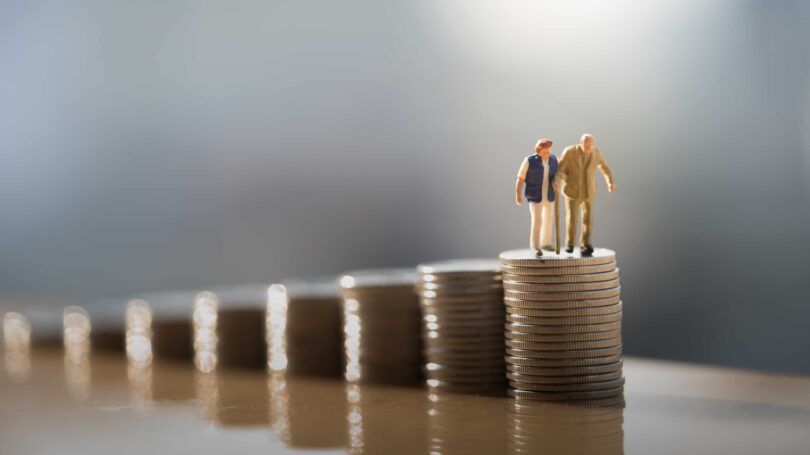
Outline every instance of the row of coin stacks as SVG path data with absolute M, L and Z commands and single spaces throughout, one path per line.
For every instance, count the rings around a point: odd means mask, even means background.
M 548 254 L 539 259 L 526 249 L 503 252 L 499 261 L 461 260 L 423 264 L 414 269 L 373 269 L 346 273 L 342 278 L 264 286 L 216 287 L 210 292 L 181 291 L 147 294 L 129 302 L 126 309 L 103 301 L 58 314 L 57 323 L 66 327 L 56 336 L 75 346 L 78 360 L 84 344 L 75 341 L 84 335 L 100 348 L 116 349 L 115 336 L 125 340 L 127 354 L 132 364 L 146 364 L 153 358 L 193 361 L 201 372 L 211 372 L 218 366 L 264 368 L 273 371 L 331 376 L 342 373 L 348 381 L 414 384 L 427 380 L 427 385 L 444 391 L 497 392 L 509 388 L 509 395 L 526 399 L 551 400 L 592 400 L 620 396 L 623 392 L 621 325 L 622 311 L 618 270 L 614 252 L 598 248 L 591 257 Z M 4 318 L 6 346 L 16 346 L 37 338 L 36 333 L 49 333 L 54 323 L 48 312 L 31 313 L 31 318 L 10 311 Z

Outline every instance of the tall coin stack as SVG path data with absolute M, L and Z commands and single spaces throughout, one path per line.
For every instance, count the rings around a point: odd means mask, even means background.
M 412 269 L 378 269 L 350 272 L 341 277 L 340 282 L 342 288 L 346 363 L 345 376 L 348 381 L 398 383 L 405 384 L 421 381 L 422 349 L 420 331 L 420 314 L 419 305 L 414 288 L 416 275 Z
M 500 258 L 503 274 L 504 298 L 506 309 L 506 359 L 510 389 L 509 394 L 516 397 L 543 400 L 594 400 L 620 396 L 623 392 L 621 323 L 622 317 L 619 276 L 613 251 L 597 247 L 592 256 L 583 257 L 578 253 L 557 255 L 550 252 L 538 259 L 532 250 L 512 250 L 501 253 Z
M 423 316 L 423 337 L 427 383 L 431 387 L 450 391 L 473 392 L 504 390 L 506 386 L 504 355 L 504 333 L 503 326 L 505 318 L 500 268 L 497 260 L 454 260 L 418 265 L 417 270 L 419 276 L 417 285 Z

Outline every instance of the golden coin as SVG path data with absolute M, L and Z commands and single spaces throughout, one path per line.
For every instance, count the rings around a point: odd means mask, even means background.
M 620 295 L 621 286 L 605 290 L 589 291 L 553 292 L 529 292 L 504 289 L 504 297 L 526 300 L 543 301 L 551 301 L 562 302 L 578 300 L 582 300 L 603 299 Z
M 535 251 L 531 249 L 523 249 L 504 251 L 499 256 L 499 260 L 502 266 L 531 267 L 569 267 L 597 265 L 615 262 L 615 252 L 602 248 L 596 248 L 591 256 L 582 256 L 578 250 L 572 253 L 567 253 L 563 251 L 559 254 L 551 252 L 544 253 L 542 257 L 537 257 Z
M 520 323 L 508 323 L 505 325 L 506 329 L 515 333 L 533 333 L 547 335 L 572 334 L 575 333 L 589 333 L 602 332 L 621 329 L 621 320 L 616 322 L 576 325 L 539 325 Z
M 546 351 L 530 350 L 515 348 L 507 348 L 506 353 L 510 356 L 531 358 L 544 359 L 565 359 L 602 357 L 614 355 L 622 353 L 622 346 L 613 346 L 615 347 L 575 350 L 550 350 Z
M 622 371 L 616 371 L 602 374 L 590 375 L 554 376 L 531 375 L 509 372 L 506 375 L 509 380 L 521 383 L 554 384 L 574 384 L 597 383 L 615 380 L 622 378 Z
M 574 367 L 541 367 L 525 366 L 508 364 L 506 369 L 510 372 L 526 375 L 543 376 L 584 376 L 599 375 L 609 373 L 621 372 L 623 368 L 623 361 L 616 362 L 602 365 Z
M 510 380 L 509 385 L 514 388 L 521 390 L 528 390 L 542 392 L 580 392 L 604 390 L 609 390 L 624 386 L 625 381 L 624 378 L 620 378 L 601 382 L 566 384 L 553 384 L 535 383 L 521 382 Z
M 505 359 L 507 364 L 520 366 L 562 368 L 606 365 L 615 363 L 621 361 L 621 353 L 609 355 L 601 357 L 584 358 L 562 359 L 544 359 L 524 357 L 520 357 L 512 355 L 508 355 Z
M 620 280 L 617 278 L 612 280 L 581 283 L 563 283 L 559 284 L 547 283 L 525 283 L 513 281 L 503 281 L 503 286 L 504 290 L 512 291 L 545 293 L 552 292 L 570 292 L 593 291 L 612 289 L 619 286 Z
M 505 342 L 506 346 L 517 349 L 522 349 L 543 351 L 584 350 L 610 348 L 621 345 L 623 339 L 619 336 L 614 338 L 600 340 L 577 342 L 551 342 L 553 343 L 523 341 L 508 339 Z
M 509 314 L 534 317 L 570 317 L 593 316 L 598 316 L 618 313 L 622 311 L 622 303 L 612 305 L 588 308 L 562 309 L 528 309 L 522 308 L 506 307 L 506 312 Z
M 574 401 L 602 399 L 622 395 L 624 390 L 622 386 L 617 388 L 604 390 L 584 392 L 541 392 L 525 390 L 519 390 L 509 389 L 508 394 L 516 398 L 547 401 Z
M 506 321 L 514 323 L 518 323 L 526 325 L 538 325 L 542 326 L 551 325 L 587 325 L 600 324 L 612 322 L 617 322 L 622 320 L 622 312 L 612 314 L 597 316 L 565 317 L 535 317 L 506 314 Z
M 601 332 L 585 333 L 563 334 L 552 334 L 548 335 L 544 334 L 514 332 L 507 329 L 505 332 L 505 338 L 520 341 L 542 342 L 549 343 L 574 342 L 594 341 L 620 337 L 622 334 L 620 329 L 612 330 Z
M 503 275 L 503 281 L 517 282 L 522 283 L 549 284 L 578 283 L 599 282 L 613 280 L 619 278 L 619 269 L 617 268 L 612 270 L 600 273 L 580 274 L 541 275 L 525 275 L 509 273 Z

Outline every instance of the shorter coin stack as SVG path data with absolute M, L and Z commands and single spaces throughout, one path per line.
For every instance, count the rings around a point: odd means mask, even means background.
M 500 268 L 497 260 L 453 260 L 419 265 L 417 269 L 419 276 L 417 287 L 423 314 L 423 339 L 426 364 L 425 371 L 428 386 L 449 391 L 474 392 L 504 390 L 506 386 L 504 355 L 504 333 L 503 326 L 505 318 Z
M 268 291 L 266 318 L 267 356 L 269 368 L 275 372 L 285 371 L 292 374 L 327 376 L 339 376 L 343 367 L 342 356 L 343 351 L 342 346 L 341 303 L 340 292 L 334 278 L 302 281 L 286 281 L 281 284 L 273 284 Z
M 348 381 L 399 383 L 414 383 L 422 380 L 421 367 L 422 361 L 419 305 L 414 288 L 416 275 L 412 269 L 379 269 L 351 272 L 346 274 L 339 279 L 343 290 L 343 306 L 346 365 L 345 376 Z
M 621 320 L 623 307 L 620 298 L 619 272 L 613 251 L 599 248 L 591 256 L 583 257 L 578 253 L 557 255 L 550 252 L 538 259 L 531 250 L 512 250 L 501 253 L 500 260 L 503 272 L 504 299 L 507 313 L 506 319 L 507 373 L 511 396 L 541 400 L 593 400 L 619 396 L 623 393 Z

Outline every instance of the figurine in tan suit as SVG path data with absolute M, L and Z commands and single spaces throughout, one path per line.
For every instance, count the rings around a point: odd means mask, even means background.
M 582 223 L 580 242 L 582 256 L 590 256 L 593 252 L 593 247 L 591 243 L 592 225 L 592 202 L 596 195 L 595 173 L 598 168 L 605 178 L 609 192 L 614 193 L 616 189 L 611 169 L 605 161 L 600 150 L 596 147 L 594 137 L 590 134 L 584 134 L 579 144 L 567 147 L 562 154 L 559 164 L 558 176 L 563 182 L 562 192 L 566 203 L 566 252 L 573 253 L 574 243 L 579 216 L 581 211 Z

